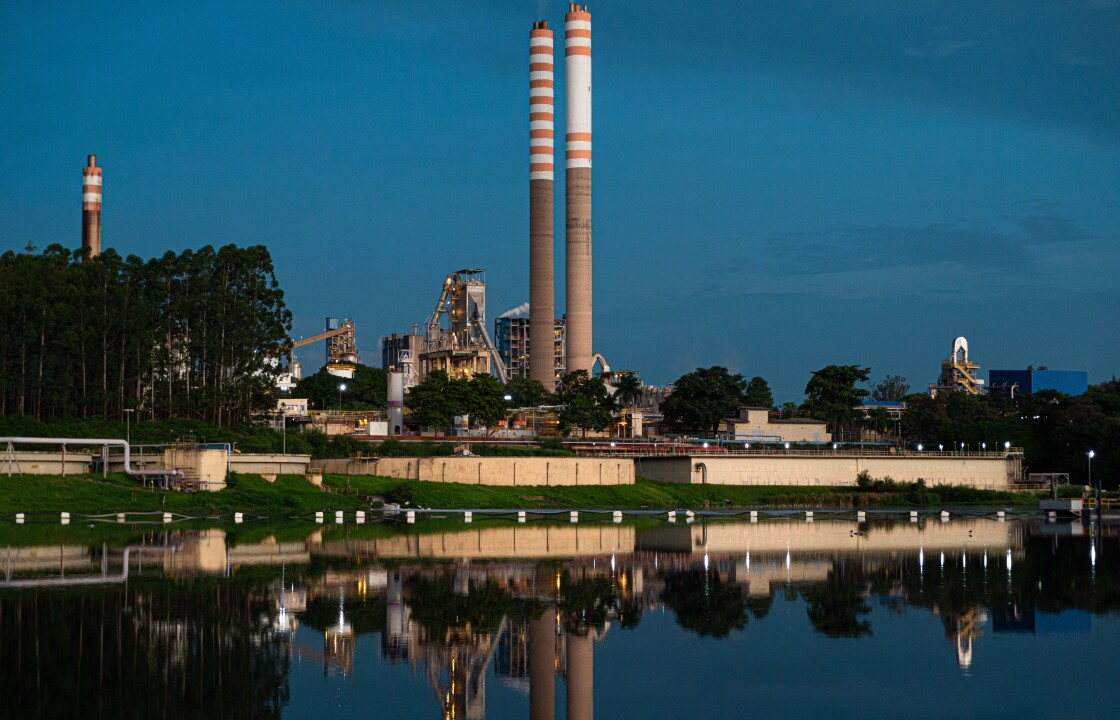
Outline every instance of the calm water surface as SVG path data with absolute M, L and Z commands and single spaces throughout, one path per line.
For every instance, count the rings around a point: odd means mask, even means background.
M 1115 717 L 1120 707 L 1120 528 L 989 518 L 863 522 L 788 518 L 756 522 L 519 524 L 493 519 L 466 525 L 451 518 L 407 526 L 282 524 L 166 529 L 162 526 L 4 526 L 0 552 L 0 717 L 156 718 L 500 718 L 739 717 L 772 713 L 795 717 L 1053 717 L 1073 713 Z

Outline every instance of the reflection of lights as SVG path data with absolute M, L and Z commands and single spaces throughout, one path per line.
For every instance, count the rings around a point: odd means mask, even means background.
M 924 569 L 924 549 L 920 547 L 919 552 L 919 567 Z
M 610 562 L 611 569 L 612 573 L 616 570 L 616 558 L 614 554 L 612 554 Z
M 967 568 L 967 557 L 962 551 L 962 568 Z
M 1090 548 L 1090 556 L 1091 566 L 1095 569 L 1096 554 L 1095 543 L 1091 543 Z
M 709 567 L 709 556 L 706 552 L 703 559 L 703 562 L 705 571 L 708 571 Z
M 984 569 L 987 569 L 988 563 L 988 558 L 986 550 L 983 557 L 983 565 Z
M 561 587 L 561 573 L 557 570 L 555 577 L 555 582 L 556 590 L 559 594 Z
M 746 568 L 749 572 L 750 566 L 750 552 L 748 547 L 745 560 Z
M 787 545 L 787 552 L 785 558 L 785 566 L 787 571 L 791 568 L 791 555 L 790 550 Z
M 1012 549 L 1008 548 L 1006 558 L 1006 567 L 1009 577 L 1011 572 L 1012 566 L 1012 559 L 1011 550 Z
M 943 551 L 941 551 L 940 554 L 940 566 L 943 571 L 944 568 L 945 560 L 945 556 Z

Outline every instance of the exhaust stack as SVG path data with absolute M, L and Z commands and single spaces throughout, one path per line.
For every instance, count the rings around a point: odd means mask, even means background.
M 87 167 L 83 168 L 82 189 L 82 248 L 88 250 L 88 258 L 95 258 L 101 254 L 101 219 L 102 197 L 102 169 L 96 166 L 96 156 L 91 154 L 87 159 Z
M 533 22 L 529 43 L 529 110 L 530 132 L 529 148 L 530 206 L 530 320 L 529 377 L 542 383 L 549 393 L 555 389 L 553 325 L 555 313 L 554 284 L 554 33 L 549 29 L 547 21 Z
M 566 371 L 586 370 L 590 376 L 593 363 L 592 338 L 592 263 L 591 196 L 592 138 L 591 121 L 591 15 L 584 6 L 572 3 L 565 17 L 566 109 L 566 291 L 567 313 L 566 340 Z

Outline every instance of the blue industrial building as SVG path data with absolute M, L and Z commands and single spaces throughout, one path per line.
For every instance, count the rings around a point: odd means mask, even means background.
M 1031 394 L 1044 390 L 1052 390 L 1071 396 L 1078 396 L 1084 394 L 1088 388 L 1087 371 L 1037 370 L 991 370 L 989 378 L 989 392 L 996 393 L 1011 397 L 1023 394 Z

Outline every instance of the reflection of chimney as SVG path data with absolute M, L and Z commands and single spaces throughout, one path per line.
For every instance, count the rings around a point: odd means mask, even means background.
M 590 633 L 583 636 L 569 633 L 567 637 L 566 686 L 567 720 L 592 720 L 594 712 L 593 679 L 593 639 Z
M 591 126 L 591 16 L 584 5 L 571 4 L 565 18 L 566 108 L 566 371 L 586 370 L 590 374 L 593 362 L 592 349 L 592 259 L 591 204 L 592 131 Z
M 553 326 L 555 312 L 553 247 L 554 243 L 554 65 L 553 32 L 548 28 L 547 21 L 534 22 L 530 35 L 529 109 L 530 117 L 530 339 L 529 379 L 540 381 L 550 393 L 555 388 Z
M 88 250 L 88 257 L 94 258 L 101 254 L 101 219 L 102 197 L 102 169 L 96 166 L 96 155 L 89 155 L 87 161 L 87 167 L 83 168 L 82 193 L 82 248 Z
M 529 623 L 530 720 L 553 720 L 555 711 L 555 661 L 556 611 L 550 608 L 538 618 Z

